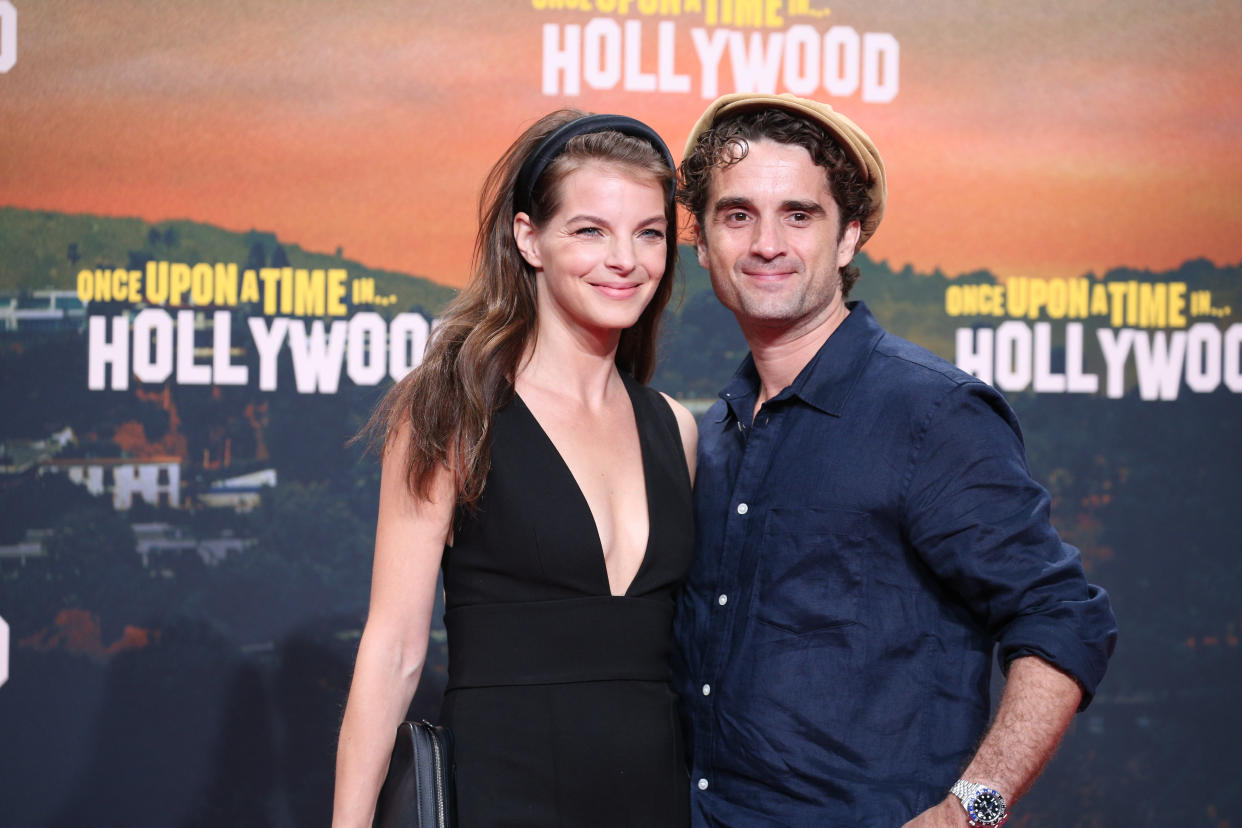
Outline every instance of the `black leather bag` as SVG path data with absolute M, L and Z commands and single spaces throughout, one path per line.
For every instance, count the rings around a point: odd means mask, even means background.
M 399 725 L 387 776 L 380 791 L 373 827 L 380 828 L 452 828 L 455 824 L 454 802 L 455 798 L 452 757 L 452 737 L 447 728 L 432 725 L 425 721 L 405 722 Z

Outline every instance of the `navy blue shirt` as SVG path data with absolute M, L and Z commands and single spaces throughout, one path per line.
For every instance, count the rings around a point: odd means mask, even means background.
M 1049 521 L 1049 496 L 1029 475 L 1018 422 L 995 389 L 921 348 L 885 332 L 860 302 L 794 381 L 752 416 L 760 382 L 750 356 L 700 423 L 696 502 L 696 556 L 677 611 L 677 680 L 689 720 L 692 754 L 692 810 L 694 826 L 896 826 L 944 799 L 984 733 L 989 713 L 990 658 L 995 648 L 1002 665 L 1019 656 L 1036 655 L 1078 679 L 1087 704 L 1105 668 L 1117 631 L 1106 593 L 1086 582 L 1078 551 L 1061 542 Z

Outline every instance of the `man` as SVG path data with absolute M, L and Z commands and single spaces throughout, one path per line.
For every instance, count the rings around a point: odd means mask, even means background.
M 700 424 L 696 509 L 697 555 L 678 613 L 679 681 L 691 731 L 694 826 L 954 826 L 999 824 L 1048 759 L 1075 711 L 1089 702 L 1113 647 L 1117 631 L 1106 593 L 1086 582 L 1077 551 L 1061 542 L 1049 522 L 1049 496 L 1029 475 L 1015 415 L 994 389 L 925 350 L 885 332 L 862 304 L 844 301 L 859 272 L 849 262 L 880 223 L 887 193 L 880 155 L 862 130 L 827 105 L 790 96 L 733 94 L 713 102 L 692 131 L 682 166 L 683 201 L 696 219 L 696 249 L 721 302 L 734 313 L 752 351 Z M 994 649 L 1009 678 L 995 719 L 988 729 L 990 661 Z

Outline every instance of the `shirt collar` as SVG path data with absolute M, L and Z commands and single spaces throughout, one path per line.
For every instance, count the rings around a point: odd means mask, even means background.
M 884 333 L 862 301 L 847 302 L 850 313 L 788 387 L 780 392 L 772 401 L 795 397 L 833 417 L 840 415 L 870 355 Z M 727 405 L 717 421 L 723 421 L 730 410 L 739 421 L 749 422 L 760 383 L 752 356 L 749 352 L 731 380 L 719 395 Z

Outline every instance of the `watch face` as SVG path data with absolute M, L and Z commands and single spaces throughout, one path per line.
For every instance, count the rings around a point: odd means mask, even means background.
M 1004 800 L 997 792 L 990 789 L 980 789 L 972 799 L 968 810 L 972 824 L 985 826 L 996 825 L 1005 817 L 1006 811 Z

